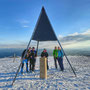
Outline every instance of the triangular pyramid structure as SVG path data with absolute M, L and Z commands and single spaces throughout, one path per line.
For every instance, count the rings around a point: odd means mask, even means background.
M 58 43 L 61 48 L 63 52 L 65 57 L 66 57 L 66 59 L 68 62 L 72 70 L 76 77 L 76 74 L 71 64 L 70 63 L 68 58 L 67 57 L 67 56 L 64 51 L 56 35 L 55 34 L 55 33 L 51 25 L 47 15 L 46 14 L 44 7 L 42 7 L 41 14 L 40 15 L 37 23 L 34 31 L 29 43 L 27 47 L 27 50 L 30 44 L 31 40 L 36 40 L 38 42 L 37 45 L 37 50 L 38 52 L 39 41 L 58 41 Z
M 43 6 L 38 20 L 36 25 L 35 30 L 33 35 L 32 40 L 41 41 L 53 41 L 57 40 L 57 38 L 51 25 L 47 15 L 46 14 L 44 7 Z

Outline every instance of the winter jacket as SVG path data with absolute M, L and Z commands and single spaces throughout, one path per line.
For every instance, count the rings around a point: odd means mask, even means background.
M 48 57 L 48 53 L 46 52 L 42 52 L 41 55 L 41 57 L 45 57 L 43 56 Z
M 28 58 L 30 61 L 31 57 L 31 51 L 28 50 L 29 58 Z
M 58 57 L 63 57 L 63 53 L 62 50 L 58 50 Z
M 22 54 L 22 58 L 23 58 L 26 51 L 26 49 L 25 49 Z
M 31 50 L 31 54 L 32 58 L 35 58 L 37 56 L 37 52 L 34 50 L 35 51 Z
M 26 49 L 25 49 L 22 54 L 22 58 L 23 58 L 26 51 Z M 28 57 L 26 53 L 25 58 L 26 59 L 30 58 L 29 57 L 29 55 Z
M 53 55 L 56 59 L 58 56 L 58 51 L 59 50 L 55 49 L 53 51 Z

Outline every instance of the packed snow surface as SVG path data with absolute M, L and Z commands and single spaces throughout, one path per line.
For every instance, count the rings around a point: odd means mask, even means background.
M 49 62 L 49 70 L 47 72 L 47 77 L 49 78 L 45 79 L 40 79 L 40 69 L 39 65 L 40 63 L 39 61 L 40 57 L 37 57 L 35 69 L 35 72 L 34 73 L 28 72 L 30 73 L 26 73 L 25 68 L 26 70 L 25 66 L 27 65 L 24 65 L 24 73 L 23 75 L 19 72 L 15 82 L 13 86 L 11 86 L 12 82 L 14 78 L 19 65 L 20 65 L 20 58 L 16 58 L 14 62 L 14 59 L 12 58 L 1 58 L 0 61 L 0 90 L 9 90 L 7 89 L 12 90 L 90 90 L 90 57 L 82 56 L 68 56 L 68 58 L 77 75 L 77 77 L 76 78 L 72 71 L 67 61 L 64 56 L 64 66 L 65 70 L 63 71 L 64 72 L 60 71 L 59 65 L 57 70 L 56 70 L 54 65 L 54 61 L 52 56 L 51 56 L 48 58 Z

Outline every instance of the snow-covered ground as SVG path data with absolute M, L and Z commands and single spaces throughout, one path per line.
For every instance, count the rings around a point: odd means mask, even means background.
M 46 89 L 51 90 L 90 90 L 90 57 L 80 56 L 68 56 L 69 59 L 77 75 L 77 77 L 75 77 L 70 67 L 65 58 L 64 56 L 64 66 L 65 68 L 64 72 L 60 71 L 60 69 L 58 65 L 58 70 L 55 69 L 53 57 L 50 56 L 49 59 L 49 69 L 47 74 L 48 78 L 46 79 L 40 79 L 39 77 L 40 73 L 39 66 L 39 56 L 37 59 L 36 65 L 35 69 L 36 67 L 35 73 L 26 73 L 24 68 L 24 73 L 23 75 L 19 72 L 16 80 L 13 86 L 11 86 L 12 81 L 15 76 L 15 74 L 20 63 L 20 58 L 17 58 L 13 63 L 13 58 L 1 58 L 0 61 L 0 90 L 4 89 L 5 90 L 9 89 L 10 90 L 48 90 Z

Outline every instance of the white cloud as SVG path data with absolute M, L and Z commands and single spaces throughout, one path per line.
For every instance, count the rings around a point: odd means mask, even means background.
M 0 44 L 0 48 L 26 48 L 26 45 L 22 44 L 21 45 L 19 44 Z
M 73 36 L 82 35 L 89 35 L 90 33 L 90 29 L 87 30 L 81 33 L 76 32 L 72 34 L 67 35 L 69 36 Z
M 19 22 L 21 24 L 26 24 L 31 23 L 27 20 L 23 19 L 19 20 L 16 21 Z
M 90 29 L 89 29 L 84 32 L 80 34 L 85 35 L 86 35 L 90 34 Z
M 26 24 L 30 23 L 29 22 L 28 20 L 22 20 L 21 23 Z
M 81 33 L 76 32 L 72 34 L 69 34 L 69 35 L 62 38 L 59 38 L 59 39 L 61 42 L 64 48 L 77 48 L 90 47 L 90 42 L 89 44 L 90 40 L 90 29 L 87 30 Z
M 75 43 L 67 44 L 63 45 L 64 48 L 86 48 L 90 47 L 90 40 L 86 40 L 88 41 L 84 41 Z
M 70 36 L 75 36 L 80 34 L 77 32 L 76 32 L 72 34 L 67 35 Z
M 23 25 L 22 27 L 26 28 L 30 27 L 28 25 Z
M 19 20 L 16 21 L 24 28 L 28 28 L 29 27 L 29 23 L 31 23 L 27 20 L 23 19 Z
M 58 38 L 63 38 L 63 36 L 61 35 L 59 35 Z

